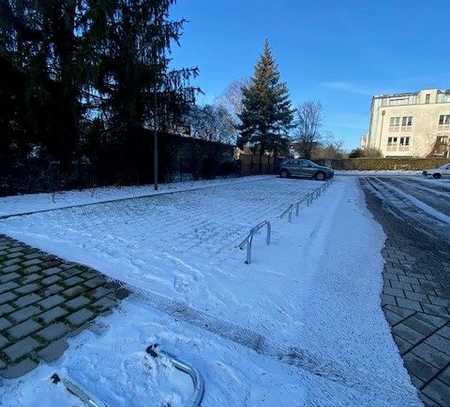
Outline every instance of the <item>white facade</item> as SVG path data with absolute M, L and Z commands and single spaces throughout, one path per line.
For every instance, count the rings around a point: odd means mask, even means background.
M 364 144 L 366 148 L 379 149 L 385 157 L 450 157 L 450 90 L 443 91 L 434 89 L 420 91 L 416 93 L 408 93 L 376 96 L 372 98 L 371 114 L 368 134 Z

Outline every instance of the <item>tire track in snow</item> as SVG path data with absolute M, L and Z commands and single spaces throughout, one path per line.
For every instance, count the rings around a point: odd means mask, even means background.
M 407 180 L 401 179 L 393 179 L 379 178 L 384 182 L 386 182 L 397 188 L 403 192 L 415 198 L 429 206 L 437 211 L 442 213 L 447 216 L 450 216 L 450 193 L 444 193 L 425 187 L 421 184 L 411 185 Z
M 377 182 L 382 184 L 383 186 L 391 191 L 396 195 L 410 202 L 414 206 L 419 209 L 430 217 L 439 222 L 443 224 L 450 224 L 450 217 L 441 212 L 433 207 L 429 205 L 417 198 L 405 192 L 391 184 L 378 178 L 374 178 Z
M 414 183 L 417 184 L 428 187 L 433 186 L 433 189 L 440 192 L 450 194 L 450 182 L 443 180 L 438 180 L 426 178 L 410 177 L 409 176 L 409 181 Z M 403 179 L 407 179 L 404 177 L 400 178 Z
M 417 199 L 411 197 L 394 187 L 389 187 L 386 183 L 375 177 L 365 177 L 364 181 L 371 189 L 375 193 L 379 196 L 387 210 L 403 222 L 410 222 L 416 225 L 415 227 L 421 230 L 435 240 L 438 234 L 448 243 L 450 243 L 449 235 L 450 227 L 447 223 L 435 218 L 419 206 L 415 205 Z
M 448 190 L 440 188 L 434 184 L 427 183 L 423 183 L 414 179 L 402 178 L 400 178 L 395 181 L 402 183 L 403 184 L 408 184 L 409 186 L 413 186 L 418 189 L 432 194 L 435 195 L 449 199 L 450 197 L 450 190 Z M 435 186 L 432 188 L 430 187 Z

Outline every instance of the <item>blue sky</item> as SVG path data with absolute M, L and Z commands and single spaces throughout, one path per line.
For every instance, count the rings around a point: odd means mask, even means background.
M 450 88 L 450 0 L 310 0 L 178 0 L 172 11 L 174 17 L 188 19 L 180 47 L 173 50 L 173 65 L 178 66 L 198 66 L 201 74 L 196 82 L 206 94 L 199 99 L 200 104 L 211 102 L 233 81 L 251 76 L 256 61 L 261 52 L 265 38 L 269 39 L 283 79 L 289 86 L 292 102 L 296 105 L 308 100 L 318 100 L 323 104 L 325 115 L 324 130 L 332 131 L 337 138 L 344 140 L 347 150 L 357 146 L 361 135 L 367 130 L 371 96 L 380 93 L 413 91 L 423 88 Z

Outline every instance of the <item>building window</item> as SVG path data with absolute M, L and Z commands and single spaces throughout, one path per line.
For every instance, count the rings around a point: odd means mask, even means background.
M 425 103 L 428 104 L 430 103 L 430 94 L 426 94 L 426 96 Z
M 410 141 L 410 137 L 400 137 L 399 151 L 408 151 L 409 149 Z
M 400 117 L 391 117 L 390 120 L 390 126 L 399 126 L 400 124 Z
M 402 127 L 412 126 L 412 122 L 413 118 L 412 116 L 407 116 L 406 118 L 406 116 L 402 118 Z
M 439 125 L 450 125 L 450 115 L 440 115 L 439 121 Z
M 397 151 L 398 147 L 398 137 L 388 137 L 387 148 L 388 151 Z
M 390 119 L 389 126 L 389 130 L 393 132 L 395 132 L 399 131 L 400 126 L 401 122 L 401 117 L 391 117 Z

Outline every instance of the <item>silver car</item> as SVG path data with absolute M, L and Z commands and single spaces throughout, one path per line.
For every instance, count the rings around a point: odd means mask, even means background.
M 307 159 L 287 159 L 282 162 L 279 173 L 282 178 L 292 177 L 296 177 L 311 178 L 322 181 L 326 179 L 330 178 L 334 176 L 334 172 L 332 168 L 327 167 L 319 165 Z
M 431 176 L 436 179 L 439 179 L 446 176 L 450 176 L 450 163 L 449 163 L 437 168 L 423 171 L 422 175 L 423 174 L 426 177 Z

